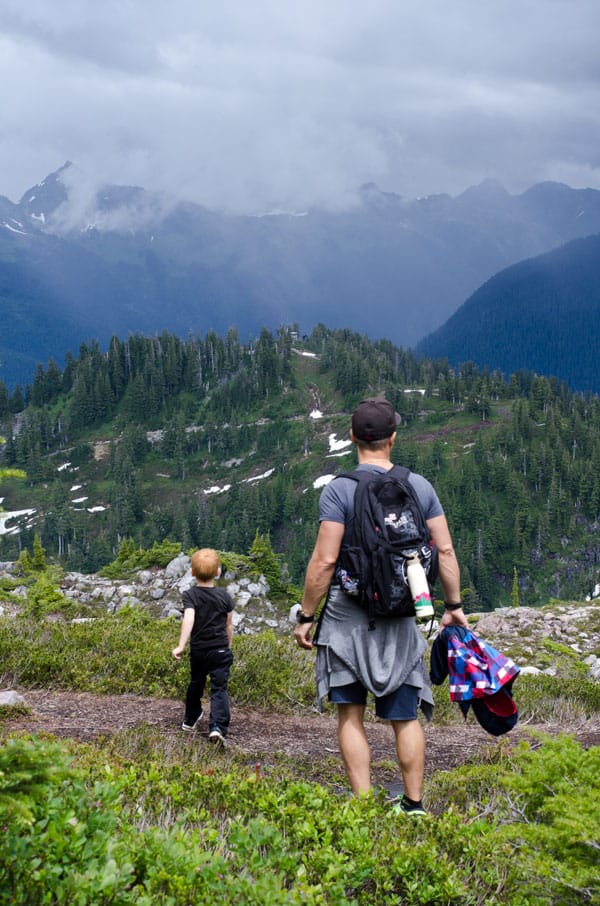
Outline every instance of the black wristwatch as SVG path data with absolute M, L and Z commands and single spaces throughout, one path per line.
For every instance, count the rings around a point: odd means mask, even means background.
M 454 611 L 462 608 L 462 603 L 445 602 L 444 607 L 446 611 Z
M 314 622 L 315 618 L 314 614 L 312 615 L 308 615 L 303 612 L 301 608 L 299 608 L 296 613 L 296 619 L 299 624 L 303 624 L 310 623 Z

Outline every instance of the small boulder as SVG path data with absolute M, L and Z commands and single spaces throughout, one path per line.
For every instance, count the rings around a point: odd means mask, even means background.
M 0 706 L 15 706 L 19 705 L 26 706 L 26 700 L 22 695 L 15 691 L 11 690 L 0 691 Z
M 189 556 L 181 554 L 169 562 L 165 569 L 165 577 L 172 579 L 176 579 L 182 577 L 185 573 L 189 571 L 191 562 Z

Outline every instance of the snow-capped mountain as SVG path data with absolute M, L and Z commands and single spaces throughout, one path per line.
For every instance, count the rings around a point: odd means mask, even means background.
M 364 332 L 373 338 L 385 337 L 409 347 L 438 327 L 484 282 L 508 265 L 600 230 L 600 192 L 549 183 L 537 185 L 520 195 L 511 195 L 496 183 L 486 182 L 455 197 L 440 195 L 408 200 L 370 185 L 362 188 L 360 205 L 348 211 L 256 212 L 264 216 L 231 216 L 167 198 L 140 187 L 100 186 L 69 162 L 31 189 L 16 203 L 0 196 L 0 302 L 4 319 L 0 343 L 0 379 L 10 386 L 30 381 L 37 363 L 52 356 L 61 362 L 67 351 L 94 337 L 104 344 L 115 333 L 172 331 L 184 335 L 237 327 L 242 337 L 295 322 L 305 332 L 317 323 Z

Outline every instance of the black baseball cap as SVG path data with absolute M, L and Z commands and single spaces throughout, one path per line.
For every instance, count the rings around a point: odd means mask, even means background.
M 368 442 L 372 442 L 388 438 L 394 433 L 401 422 L 401 418 L 389 401 L 382 398 L 369 398 L 360 402 L 352 417 L 352 430 L 355 438 Z

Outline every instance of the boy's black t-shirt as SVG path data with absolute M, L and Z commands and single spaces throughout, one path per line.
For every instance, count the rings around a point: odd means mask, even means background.
M 234 608 L 233 600 L 226 590 L 216 587 L 194 586 L 183 593 L 182 599 L 184 610 L 191 607 L 195 612 L 195 617 L 190 639 L 190 648 L 196 650 L 218 647 L 228 647 L 229 643 L 226 632 L 227 616 Z

